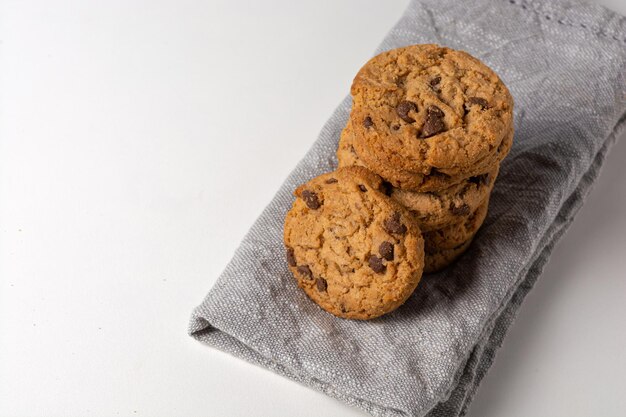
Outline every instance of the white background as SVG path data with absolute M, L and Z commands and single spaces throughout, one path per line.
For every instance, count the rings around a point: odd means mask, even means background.
M 0 416 L 359 416 L 363 413 L 317 392 L 198 343 L 186 335 L 189 313 L 202 299 L 228 261 L 247 229 L 309 146 L 336 105 L 347 94 L 351 80 L 401 14 L 408 1 L 336 0 L 298 2 L 285 0 L 241 1 L 0 2 Z M 471 409 L 470 416 L 576 416 L 625 415 L 626 273 L 626 187 L 626 142 L 616 145 L 596 188 L 525 303 Z M 624 1 L 603 1 L 626 14 Z

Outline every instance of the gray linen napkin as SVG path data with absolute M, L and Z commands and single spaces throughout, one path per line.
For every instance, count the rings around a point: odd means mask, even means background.
M 413 296 L 394 313 L 369 322 L 342 320 L 322 311 L 298 289 L 286 266 L 282 236 L 283 217 L 293 201 L 292 190 L 299 184 L 336 166 L 335 147 L 350 110 L 350 98 L 344 100 L 324 127 L 319 137 L 250 230 L 227 267 L 191 318 L 189 333 L 200 341 L 315 388 L 377 416 L 454 416 L 464 414 L 480 381 L 488 369 L 519 306 L 541 272 L 556 242 L 565 232 L 597 176 L 606 155 L 626 123 L 626 19 L 600 7 L 566 1 L 482 0 L 414 0 L 380 47 L 379 51 L 415 43 L 437 43 L 470 52 L 491 66 L 504 80 L 516 100 L 514 148 L 502 167 L 491 200 L 489 216 L 469 251 L 452 267 L 436 275 L 425 276 Z

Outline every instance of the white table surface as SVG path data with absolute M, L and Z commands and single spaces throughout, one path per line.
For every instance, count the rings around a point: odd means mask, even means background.
M 51 1 L 0 2 L 0 416 L 363 416 L 361 412 L 324 395 L 194 341 L 185 334 L 190 312 L 202 299 L 232 255 L 245 232 L 316 137 L 325 120 L 348 91 L 352 77 L 400 15 L 408 1 L 345 0 L 341 1 L 117 1 L 99 2 Z M 625 416 L 626 272 L 626 170 L 626 142 L 617 144 L 593 193 L 525 303 L 471 409 L 470 416 Z M 605 0 L 606 4 L 626 14 L 626 2 Z

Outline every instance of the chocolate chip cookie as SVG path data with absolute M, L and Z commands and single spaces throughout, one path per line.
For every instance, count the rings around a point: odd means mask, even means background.
M 339 317 L 355 319 L 371 319 L 394 310 L 404 302 L 414 290 L 420 280 L 424 264 L 423 240 L 417 222 L 402 206 L 388 197 L 384 192 L 384 183 L 380 177 L 363 167 L 345 167 L 310 180 L 295 191 L 296 199 L 285 220 L 284 233 L 287 263 L 299 285 L 311 299 L 327 311 Z
M 432 273 L 437 272 L 447 267 L 466 251 L 469 247 L 471 245 L 472 239 L 469 240 L 454 248 L 450 249 L 444 249 L 428 253 L 425 254 L 425 260 L 424 273 Z
M 382 53 L 373 58 L 359 72 L 352 83 L 353 106 L 349 121 L 354 133 L 354 150 L 365 165 L 396 186 L 407 189 L 425 191 L 424 176 L 441 176 L 453 179 L 477 175 L 498 163 L 508 152 L 507 136 L 513 134 L 512 123 L 513 100 L 507 88 L 492 70 L 467 53 L 433 45 L 414 45 Z
M 421 175 L 414 173 L 409 173 L 385 164 L 368 154 L 361 158 L 356 150 L 354 134 L 350 120 L 341 134 L 337 154 L 338 163 L 339 167 L 355 165 L 368 167 L 379 174 L 395 188 L 411 192 L 438 192 L 455 186 L 466 181 L 468 177 L 479 176 L 498 167 L 500 162 L 507 156 L 512 146 L 514 134 L 513 129 L 508 133 L 498 148 L 496 163 L 492 165 L 479 164 L 467 170 L 468 174 L 452 176 L 433 169 L 429 175 Z
M 354 139 L 350 123 L 348 123 L 341 133 L 336 154 L 338 162 L 338 167 L 355 166 L 365 166 L 357 154 L 353 144 Z
M 416 217 L 422 231 L 427 232 L 432 230 L 439 229 L 464 221 L 482 205 L 489 197 L 499 170 L 498 164 L 488 172 L 467 178 L 462 182 L 437 192 L 420 192 L 410 191 L 393 187 L 391 193 L 391 197 L 407 208 Z
M 430 231 L 423 233 L 425 245 L 425 252 L 430 253 L 438 252 L 443 249 L 452 249 L 459 246 L 473 237 L 482 225 L 487 215 L 489 202 L 488 198 L 479 208 L 469 215 L 466 219 L 443 228 Z

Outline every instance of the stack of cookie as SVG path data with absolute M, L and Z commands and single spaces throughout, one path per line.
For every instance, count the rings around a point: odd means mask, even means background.
M 390 197 L 408 208 L 417 221 L 424 235 L 426 258 L 425 272 L 433 272 L 444 268 L 465 251 L 486 217 L 490 194 L 502 160 L 509 152 L 513 141 L 512 98 L 506 87 L 493 71 L 467 53 L 433 45 L 415 45 L 382 53 L 371 60 L 359 71 L 352 85 L 353 106 L 349 120 L 341 136 L 337 154 L 339 166 L 364 165 L 390 183 Z
M 295 193 L 297 198 L 285 219 L 284 237 L 289 268 L 309 297 L 324 309 L 340 317 L 359 319 L 370 319 L 394 310 L 410 296 L 424 272 L 435 272 L 445 267 L 467 249 L 487 214 L 490 194 L 502 160 L 509 153 L 513 138 L 512 110 L 513 100 L 506 87 L 493 71 L 467 53 L 433 45 L 414 45 L 382 53 L 371 60 L 358 72 L 351 89 L 353 105 L 349 120 L 341 135 L 337 152 L 339 167 L 335 172 L 324 174 L 299 187 Z

